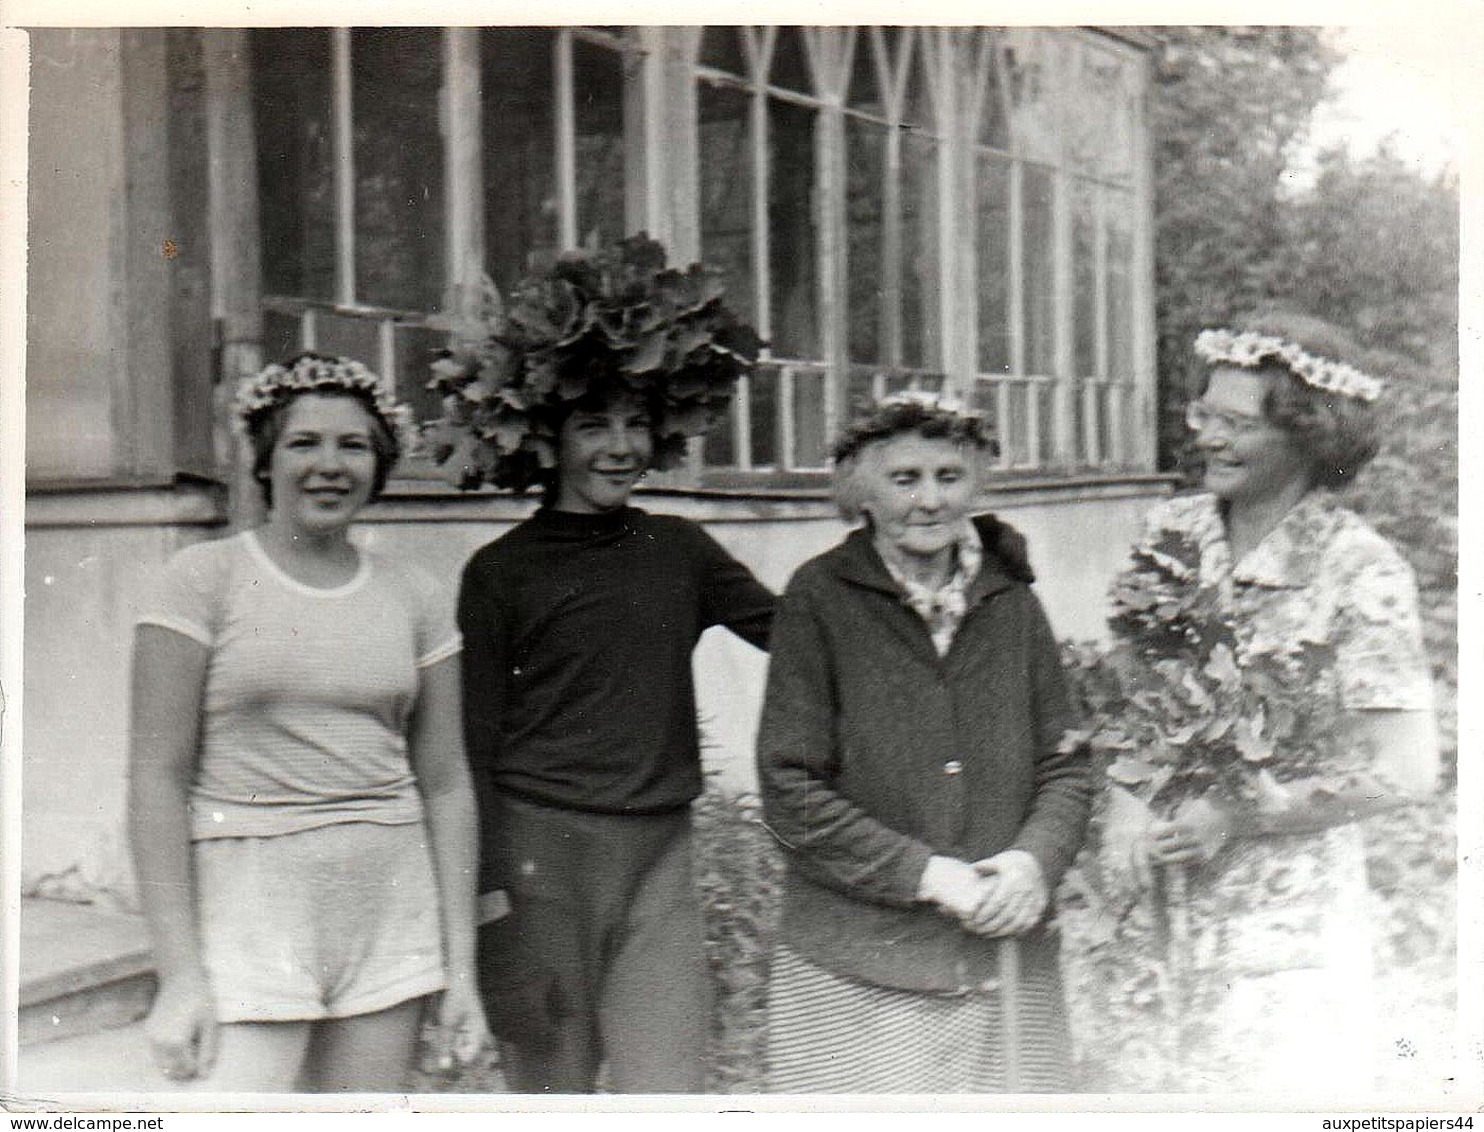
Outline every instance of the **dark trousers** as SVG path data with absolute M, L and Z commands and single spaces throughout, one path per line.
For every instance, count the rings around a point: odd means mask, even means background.
M 700 900 L 692 873 L 690 811 L 654 816 L 600 815 L 557 809 L 502 795 L 484 818 L 485 850 L 510 900 L 510 914 L 479 929 L 479 965 L 486 1010 L 499 1042 L 503 1072 L 513 1091 L 525 1093 L 593 1092 L 605 1060 L 609 1088 L 624 1093 L 704 1092 L 710 997 Z

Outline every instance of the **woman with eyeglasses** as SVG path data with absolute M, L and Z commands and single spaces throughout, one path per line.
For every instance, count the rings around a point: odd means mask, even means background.
M 1377 450 L 1382 384 L 1343 361 L 1353 347 L 1313 320 L 1275 316 L 1233 330 L 1206 330 L 1194 345 L 1207 370 L 1206 390 L 1189 407 L 1187 420 L 1204 467 L 1204 490 L 1171 498 L 1150 513 L 1143 545 L 1180 533 L 1199 548 L 1199 583 L 1214 585 L 1236 626 L 1238 642 L 1308 642 L 1322 659 L 1310 693 L 1338 713 L 1332 767 L 1304 764 L 1285 776 L 1280 745 L 1263 780 L 1272 787 L 1261 803 L 1238 801 L 1215 786 L 1160 821 L 1118 784 L 1109 783 L 1102 860 L 1147 889 L 1162 882 L 1161 869 L 1185 871 L 1193 970 L 1185 971 L 1187 1017 L 1180 1018 L 1182 1089 L 1228 1092 L 1365 1088 L 1372 1084 L 1371 938 L 1361 819 L 1421 800 L 1434 789 L 1438 765 L 1429 671 L 1423 647 L 1414 574 L 1395 549 L 1335 497 Z

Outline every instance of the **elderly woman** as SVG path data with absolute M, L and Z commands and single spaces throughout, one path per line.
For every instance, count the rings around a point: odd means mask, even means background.
M 155 601 L 140 616 L 135 645 L 130 807 L 136 867 L 160 982 L 146 1030 L 161 1072 L 209 1091 L 402 1091 L 407 1083 L 425 1010 L 442 991 L 437 1013 L 440 1057 L 472 1059 L 486 1035 L 474 979 L 475 807 L 460 735 L 459 639 L 448 594 L 421 571 L 351 542 L 351 522 L 385 484 L 411 417 L 384 380 L 355 361 L 309 354 L 266 369 L 239 388 L 237 406 L 269 512 L 266 524 L 236 535 L 187 547 L 167 565 Z
M 1242 802 L 1217 789 L 1183 804 L 1169 820 L 1157 820 L 1125 791 L 1110 783 L 1106 857 L 1146 886 L 1159 883 L 1161 868 L 1185 869 L 1195 969 L 1184 973 L 1190 1016 L 1183 1020 L 1179 1088 L 1222 1091 L 1364 1088 L 1371 1084 L 1371 935 L 1360 819 L 1425 797 L 1435 786 L 1437 755 L 1428 665 L 1424 655 L 1413 573 L 1397 552 L 1334 496 L 1376 452 L 1381 383 L 1343 361 L 1351 347 L 1318 323 L 1277 316 L 1238 329 L 1204 331 L 1194 345 L 1209 374 L 1204 392 L 1186 416 L 1204 465 L 1204 491 L 1171 499 L 1149 515 L 1146 547 L 1176 532 L 1199 548 L 1199 584 L 1216 586 L 1246 648 L 1279 642 L 1308 642 L 1327 659 L 1310 690 L 1314 702 L 1333 705 L 1341 725 L 1326 764 L 1288 768 L 1293 753 L 1279 748 L 1268 765 L 1260 801 Z
M 773 957 L 769 1005 L 770 1088 L 782 1092 L 1062 1091 L 1067 1084 L 1068 1044 L 1050 897 L 1081 844 L 1091 792 L 1085 758 L 1063 740 L 1072 720 L 1056 643 L 1036 596 L 1022 538 L 992 515 L 972 517 L 989 442 L 977 417 L 932 398 L 909 396 L 885 402 L 847 431 L 835 448 L 838 505 L 848 520 L 864 520 L 841 544 L 799 568 L 780 603 L 758 743 L 759 774 L 767 824 L 783 849 L 787 865 L 780 935 Z

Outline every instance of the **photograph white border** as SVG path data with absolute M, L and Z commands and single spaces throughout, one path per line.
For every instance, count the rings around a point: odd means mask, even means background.
M 1462 247 L 1460 401 L 1463 436 L 1481 419 L 1484 354 L 1484 105 L 1484 4 L 1295 2 L 1154 4 L 1051 2 L 1036 5 L 1032 21 L 1024 4 L 939 2 L 931 6 L 874 0 L 806 4 L 777 2 L 688 4 L 555 2 L 540 6 L 538 22 L 530 5 L 449 0 L 423 6 L 399 0 L 210 0 L 190 5 L 152 0 L 6 0 L 0 8 L 0 402 L 0 736 L 0 769 L 4 915 L 0 949 L 0 1002 L 4 1026 L 0 1049 L 0 1096 L 14 1082 L 20 828 L 20 746 L 23 740 L 22 640 L 24 453 L 26 52 L 22 28 L 29 26 L 242 26 L 358 24 L 773 23 L 1034 23 L 1041 26 L 1078 24 L 1239 23 L 1406 26 L 1419 20 L 1448 29 L 1457 45 L 1456 72 L 1446 78 L 1459 100 L 1459 121 L 1469 123 L 1460 145 Z M 1458 816 L 1459 1064 L 1455 1087 L 1443 1096 L 1402 1098 L 1407 1112 L 1484 1111 L 1484 769 L 1484 707 L 1480 617 L 1484 586 L 1480 547 L 1480 455 L 1473 443 L 1460 446 L 1460 509 L 1459 700 Z M 418 1108 L 499 1111 L 713 1112 L 730 1110 L 918 1111 L 904 1099 L 720 1097 L 694 1098 L 500 1098 L 499 1105 L 427 1095 L 414 1098 Z M 1221 1108 L 1219 1098 L 1071 1096 L 1008 1105 L 994 1098 L 943 1098 L 933 1106 L 937 1112 L 1010 1110 L 1176 1112 L 1286 1111 L 1261 1100 Z M 406 1098 L 299 1098 L 293 1101 L 297 1111 L 338 1112 L 347 1106 L 407 1112 Z M 89 1097 L 86 1110 L 154 1108 L 148 1096 Z M 193 1098 L 157 1097 L 163 1112 L 197 1107 Z M 251 1098 L 233 1098 L 233 1108 L 280 1108 Z M 216 1111 L 210 1098 L 200 1098 L 202 1111 Z

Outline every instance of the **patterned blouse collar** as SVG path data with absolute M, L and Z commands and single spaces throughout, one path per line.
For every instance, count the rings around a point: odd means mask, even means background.
M 954 542 L 954 567 L 947 581 L 939 588 L 930 587 L 908 578 L 887 553 L 879 554 L 892 578 L 904 591 L 904 600 L 927 624 L 936 650 L 940 656 L 945 655 L 968 609 L 967 593 L 969 585 L 979 573 L 983 562 L 983 548 L 980 536 L 972 521 L 965 518 Z
M 1303 496 L 1258 545 L 1233 564 L 1219 499 L 1209 493 L 1196 497 L 1202 502 L 1195 514 L 1194 533 L 1200 542 L 1206 567 L 1219 576 L 1229 575 L 1234 581 L 1276 588 L 1298 588 L 1310 583 L 1336 524 L 1340 521 L 1339 505 L 1332 491 L 1316 488 Z

